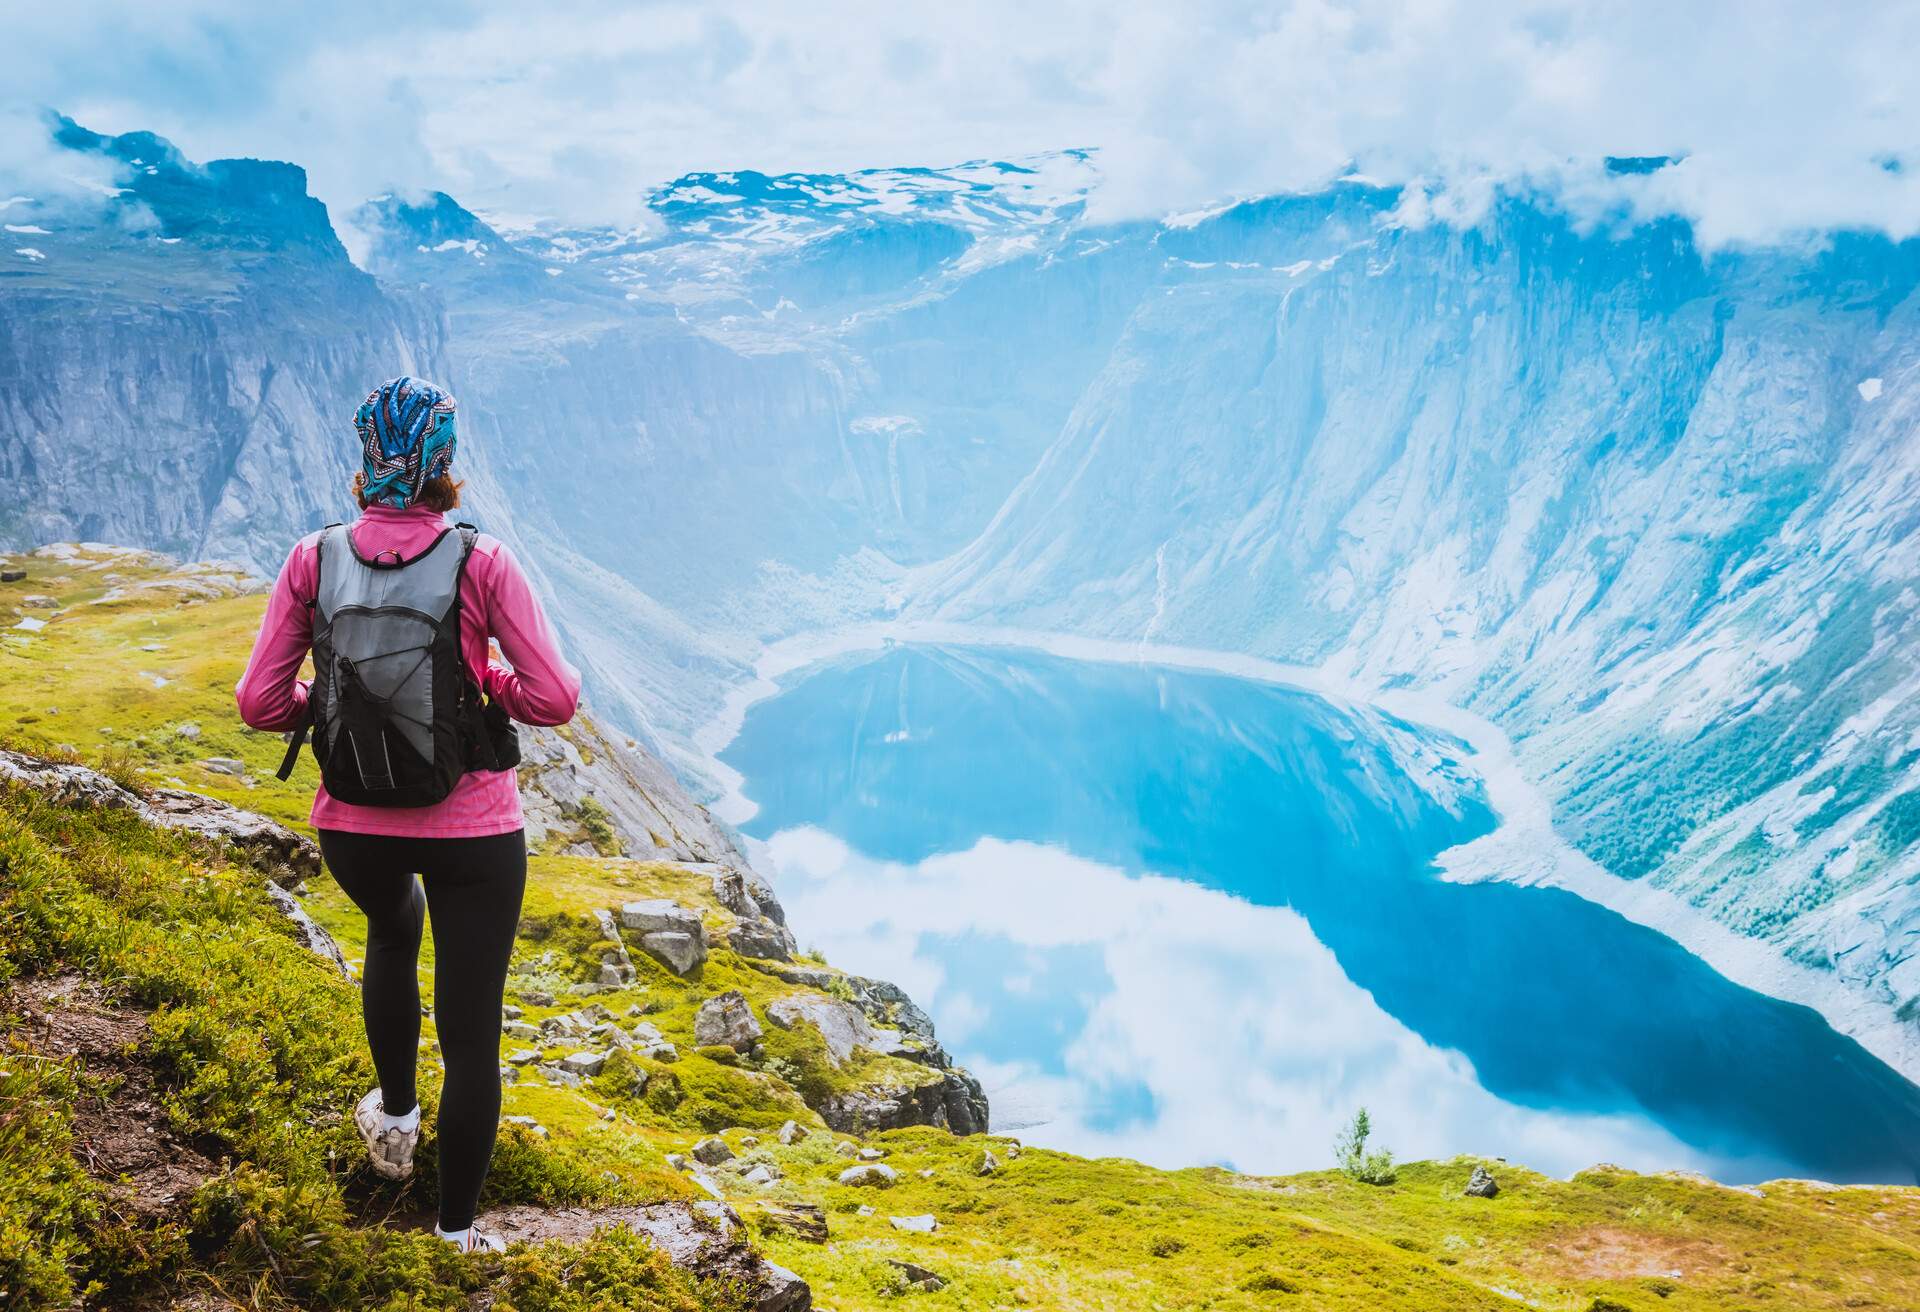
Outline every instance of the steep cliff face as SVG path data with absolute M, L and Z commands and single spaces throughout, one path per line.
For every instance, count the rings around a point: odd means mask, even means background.
M 123 190 L 97 204 L 24 200 L 6 210 L 12 227 L 42 231 L 17 238 L 0 281 L 0 475 L 15 492 L 0 515 L 0 545 L 21 546 L 77 538 L 149 545 L 192 556 L 230 557 L 262 570 L 276 568 L 293 533 L 342 516 L 350 508 L 342 472 L 351 468 L 351 409 L 372 383 L 401 371 L 441 373 L 443 335 L 434 309 L 387 291 L 350 263 L 319 203 L 306 194 L 304 172 L 291 165 L 237 159 L 196 166 L 150 133 L 103 138 L 65 122 L 58 137 L 69 149 L 110 160 L 123 176 Z

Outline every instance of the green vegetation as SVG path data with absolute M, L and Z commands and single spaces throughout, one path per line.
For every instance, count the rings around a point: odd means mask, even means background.
M 926 1067 L 861 1051 L 837 1067 L 812 1027 L 771 1024 L 768 1004 L 800 989 L 721 947 L 684 980 L 635 951 L 633 983 L 604 991 L 595 983 L 606 944 L 587 912 L 636 898 L 667 897 L 700 910 L 717 945 L 733 923 L 700 870 L 608 857 L 536 857 L 510 987 L 526 1023 L 600 1004 L 627 1026 L 650 1023 L 678 1050 L 673 1061 L 618 1050 L 579 1088 L 522 1066 L 504 1092 L 506 1114 L 534 1118 L 549 1134 L 506 1128 L 484 1205 L 606 1205 L 703 1198 L 698 1183 L 665 1160 L 717 1132 L 737 1157 L 709 1172 L 767 1256 L 807 1278 L 820 1305 L 842 1312 L 911 1306 L 951 1309 L 1513 1309 L 1747 1309 L 1751 1312 L 1920 1307 L 1920 1190 L 1775 1182 L 1749 1192 L 1690 1177 L 1595 1168 L 1563 1182 L 1497 1161 L 1391 1163 L 1356 1116 L 1336 1168 L 1275 1179 L 1212 1168 L 1167 1171 L 918 1128 L 869 1137 L 898 1178 L 884 1190 L 840 1185 L 848 1160 L 811 1106 L 860 1084 L 929 1079 Z M 626 1230 L 518 1247 L 504 1259 L 460 1258 L 416 1229 L 433 1201 L 437 1065 L 422 1063 L 428 1134 L 415 1180 L 399 1187 L 372 1178 L 345 1113 L 371 1083 L 352 987 L 297 942 L 252 869 L 232 854 L 114 813 L 56 808 L 17 788 L 0 787 L 0 1306 L 457 1309 L 483 1288 L 501 1312 L 581 1312 L 604 1308 L 718 1309 L 739 1306 L 739 1290 L 691 1277 Z M 28 582 L 0 585 L 0 744 L 79 758 L 145 784 L 182 783 L 301 825 L 312 768 L 286 786 L 271 778 L 282 743 L 235 726 L 230 691 L 259 614 L 259 598 L 172 585 L 153 563 L 84 555 L 63 563 L 33 559 Z M 700 1001 L 739 988 L 766 1033 L 754 1053 L 699 1048 L 692 1032 Z M 159 1202 L 141 1172 L 113 1167 L 113 1124 L 130 1125 L 187 1172 L 172 1203 Z M 319 879 L 302 900 L 353 960 L 364 949 L 362 922 L 329 880 Z M 71 1045 L 50 1014 L 120 1026 L 105 1044 Z M 808 1205 L 823 1209 L 828 1241 L 811 1243 L 781 1218 Z M 551 1058 L 589 1045 L 542 1038 L 504 1041 Z M 1498 1176 L 1496 1199 L 1462 1194 L 1475 1165 Z M 898 1261 L 937 1273 L 942 1289 L 914 1288 Z M 932 1234 L 902 1232 L 890 1217 L 935 1217 Z M 757 1187 L 733 1167 L 767 1164 L 779 1178 Z M 12 633 L 19 614 L 48 617 L 45 630 Z M 773 1133 L 790 1118 L 809 1131 L 790 1145 Z M 209 757 L 241 761 L 239 775 L 205 767 Z M 24 594 L 53 595 L 54 607 L 21 607 Z
M 1334 1152 L 1336 1164 L 1350 1178 L 1362 1183 L 1378 1185 L 1392 1184 L 1395 1178 L 1393 1155 L 1389 1150 L 1367 1148 L 1372 1125 L 1367 1110 L 1363 1107 L 1358 1109 L 1349 1124 L 1336 1138 Z

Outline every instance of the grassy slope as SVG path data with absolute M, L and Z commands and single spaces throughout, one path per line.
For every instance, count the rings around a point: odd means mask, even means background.
M 692 1050 L 692 1012 L 705 995 L 740 987 L 757 1010 L 793 988 L 718 950 L 696 980 L 677 981 L 643 959 L 634 988 L 527 1010 L 531 1018 L 600 1000 L 618 1014 L 637 1004 L 683 1053 L 635 1095 L 624 1063 L 579 1092 L 526 1077 L 506 1090 L 507 1112 L 533 1115 L 553 1131 L 547 1143 L 509 1133 L 488 1201 L 637 1200 L 692 1196 L 693 1185 L 664 1162 L 705 1130 L 722 1129 L 737 1152 L 776 1161 L 785 1178 L 763 1192 L 715 1172 L 773 1257 L 807 1277 L 825 1307 L 884 1307 L 899 1278 L 887 1257 L 915 1260 L 949 1278 L 945 1291 L 911 1295 L 927 1305 L 961 1308 L 1500 1308 L 1522 1297 L 1545 1307 L 1799 1308 L 1920 1306 L 1920 1191 L 1771 1184 L 1759 1196 L 1690 1179 L 1594 1170 L 1562 1183 L 1496 1163 L 1504 1192 L 1490 1203 L 1460 1196 L 1471 1162 L 1408 1165 L 1389 1188 L 1361 1186 L 1329 1172 L 1269 1180 L 1209 1169 L 1170 1172 L 1027 1149 L 985 1178 L 973 1171 L 984 1142 L 921 1129 L 878 1137 L 901 1181 L 886 1193 L 840 1187 L 832 1137 L 779 1073 L 810 1087 L 878 1077 L 925 1078 L 921 1069 L 875 1057 L 838 1072 L 810 1036 L 767 1027 L 772 1070 L 749 1070 Z M 77 1272 L 116 1283 L 97 1306 L 159 1271 L 340 1307 L 452 1299 L 477 1276 L 415 1240 L 369 1227 L 369 1208 L 430 1198 L 431 1170 L 397 1200 L 357 1170 L 328 1165 L 355 1158 L 351 1131 L 326 1116 L 371 1083 L 353 1015 L 353 994 L 290 943 L 244 870 L 121 819 L 78 816 L 0 797 L 0 971 L 31 973 L 80 965 L 157 1013 L 155 1047 L 177 1090 L 169 1114 L 245 1167 L 207 1187 L 192 1221 L 137 1243 L 72 1171 L 0 1172 L 0 1271 L 19 1282 L 27 1250 L 62 1252 Z M 237 726 L 229 696 L 261 604 L 247 595 L 183 602 L 151 566 L 93 558 L 65 564 L 30 558 L 28 582 L 0 585 L 0 742 L 34 751 L 62 750 L 157 783 L 175 780 L 301 826 L 312 766 L 288 786 L 271 779 L 281 742 Z M 581 911 L 661 894 L 703 907 L 714 930 L 727 922 L 702 876 L 673 866 L 538 856 L 513 981 L 519 988 L 562 986 L 589 973 L 598 953 Z M 62 1121 L 77 1079 L 63 1063 L 8 1060 L 0 1080 L 0 1168 L 63 1160 Z M 546 1248 L 517 1257 L 508 1280 L 520 1307 L 566 1306 L 555 1272 L 582 1260 L 660 1306 L 724 1306 L 728 1299 L 607 1240 L 583 1260 Z M 757 1221 L 759 1199 L 822 1203 L 832 1242 L 814 1246 Z M 307 901 L 356 957 L 358 919 L 325 880 Z M 791 1115 L 815 1132 L 786 1149 L 765 1132 Z M 897 1232 L 887 1218 L 927 1213 L 942 1223 L 932 1236 Z M 211 755 L 246 761 L 247 780 L 203 768 Z M 9 632 L 20 613 L 51 619 L 35 636 Z M 59 609 L 15 609 L 24 594 L 54 595 Z

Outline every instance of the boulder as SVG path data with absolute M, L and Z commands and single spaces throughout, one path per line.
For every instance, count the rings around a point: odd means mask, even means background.
M 731 1159 L 734 1155 L 731 1149 L 724 1140 L 716 1136 L 709 1136 L 696 1143 L 690 1151 L 695 1160 L 706 1165 L 716 1165 Z
M 608 1054 L 601 1051 L 582 1051 L 569 1054 L 562 1058 L 560 1064 L 562 1068 L 571 1074 L 582 1077 L 590 1077 L 598 1075 L 605 1065 Z
M 756 1165 L 742 1175 L 742 1180 L 749 1184 L 762 1187 L 772 1184 L 779 1178 L 778 1173 L 765 1163 Z
M 790 960 L 795 946 L 791 932 L 765 921 L 743 921 L 729 932 L 728 945 L 731 950 L 744 957 L 785 961 Z
M 975 1169 L 975 1174 L 981 1176 L 988 1176 L 993 1174 L 1000 1168 L 1000 1162 L 990 1150 L 983 1150 L 982 1156 Z
M 506 1061 L 514 1066 L 523 1066 L 537 1061 L 540 1055 L 536 1050 L 521 1048 L 508 1053 Z
M 887 1264 L 901 1272 L 907 1284 L 912 1288 L 926 1292 L 934 1292 L 944 1287 L 945 1283 L 944 1279 L 929 1269 L 909 1261 L 889 1258 Z
M 1475 1166 L 1463 1191 L 1465 1196 L 1490 1199 L 1498 1195 L 1499 1187 L 1494 1177 L 1484 1166 Z
M 707 952 L 704 936 L 696 936 L 681 932 L 661 930 L 644 933 L 639 937 L 638 944 L 645 953 L 668 968 L 674 975 L 685 976 L 705 962 Z
M 618 909 L 618 922 L 621 927 L 642 934 L 661 931 L 683 933 L 704 939 L 704 929 L 699 912 L 667 899 L 646 899 L 625 903 Z
M 695 1021 L 695 1040 L 702 1047 L 722 1045 L 744 1052 L 762 1037 L 763 1031 L 755 1019 L 744 995 L 738 989 L 729 991 L 704 1000 L 698 1010 Z
M 897 1173 L 892 1167 L 879 1163 L 867 1163 L 849 1167 L 840 1173 L 837 1180 L 842 1186 L 888 1188 L 895 1184 L 898 1178 Z
M 829 1240 L 829 1228 L 824 1208 L 816 1204 L 804 1203 L 766 1202 L 758 1205 L 766 1221 L 784 1229 L 805 1242 L 824 1244 Z
M 541 1036 L 540 1028 L 519 1019 L 503 1023 L 502 1032 L 507 1037 L 526 1042 L 536 1042 Z
M 791 1029 L 802 1023 L 810 1024 L 818 1030 L 827 1047 L 830 1060 L 837 1066 L 848 1060 L 856 1046 L 874 1047 L 875 1031 L 863 1012 L 854 1005 L 840 1000 L 807 993 L 796 993 L 780 998 L 767 1006 L 768 1019 L 782 1028 Z
M 837 1155 L 847 1158 L 854 1158 L 858 1156 L 859 1151 L 856 1145 L 851 1142 L 843 1140 L 837 1143 L 834 1150 Z
M 805 1139 L 809 1132 L 807 1128 L 790 1119 L 781 1126 L 777 1136 L 779 1142 L 784 1145 L 791 1145 Z
M 933 1233 L 939 1224 L 931 1213 L 913 1216 L 901 1217 L 897 1216 L 889 1217 L 890 1225 L 898 1230 L 914 1233 Z
M 860 1149 L 858 1155 L 858 1160 L 868 1162 L 883 1160 L 887 1154 L 885 1150 L 877 1147 L 868 1146 Z
M 884 1084 L 829 1095 L 816 1109 L 831 1129 L 848 1134 L 866 1134 L 917 1125 L 934 1126 L 961 1136 L 983 1132 L 988 1128 L 986 1100 L 977 1080 L 963 1070 L 949 1069 L 929 1083 L 911 1086 Z

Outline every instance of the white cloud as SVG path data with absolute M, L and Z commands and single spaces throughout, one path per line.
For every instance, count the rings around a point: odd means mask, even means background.
M 0 83 L 107 131 L 145 127 L 176 138 L 189 155 L 252 154 L 295 159 L 335 208 L 392 185 L 441 187 L 484 207 L 584 220 L 629 220 L 650 185 L 691 169 L 836 170 L 1100 146 L 1106 181 L 1093 204 L 1103 217 L 1174 212 L 1228 196 L 1316 186 L 1350 162 L 1382 181 L 1428 181 L 1427 214 L 1467 218 L 1491 181 L 1524 178 L 1593 198 L 1601 184 L 1584 162 L 1606 155 L 1685 155 L 1679 167 L 1605 188 L 1609 204 L 1694 218 L 1709 242 L 1764 240 L 1843 224 L 1920 231 L 1920 128 L 1908 63 L 1920 40 L 1920 11 L 1907 4 L 1715 3 L 1483 0 L 1296 0 L 1292 3 L 1032 4 L 1001 0 L 945 7 L 751 0 L 721 9 L 677 0 L 638 5 L 592 0 L 538 7 L 425 0 L 400 12 L 362 0 L 312 12 L 229 0 L 186 0 L 169 6 L 85 2 L 12 15 Z

